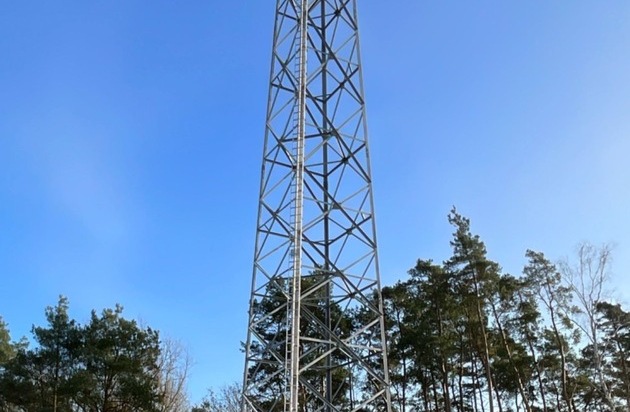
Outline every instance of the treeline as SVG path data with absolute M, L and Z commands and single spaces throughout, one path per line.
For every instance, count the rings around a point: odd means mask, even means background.
M 389 340 L 390 377 L 395 410 L 402 412 L 430 411 L 461 412 L 509 412 L 522 411 L 613 412 L 630 410 L 630 314 L 619 305 L 604 299 L 610 250 L 607 246 L 598 248 L 585 244 L 578 249 L 576 266 L 565 262 L 556 266 L 540 252 L 526 251 L 527 263 L 519 277 L 504 273 L 498 263 L 488 259 L 484 243 L 470 231 L 469 221 L 453 210 L 448 218 L 455 230 L 451 241 L 452 256 L 442 263 L 421 259 L 409 273 L 409 278 L 383 290 Z
M 188 369 L 188 360 L 182 348 L 172 340 L 160 340 L 158 331 L 140 325 L 134 320 L 127 320 L 122 315 L 122 306 L 104 310 L 100 313 L 92 312 L 89 322 L 83 326 L 68 316 L 69 303 L 63 296 L 55 307 L 48 307 L 45 312 L 47 323 L 45 327 L 33 327 L 32 333 L 35 346 L 31 348 L 25 339 L 16 343 L 11 341 L 7 326 L 0 317 L 0 412 L 125 412 L 140 411 L 163 412 L 181 412 L 189 410 L 185 386 Z
M 579 246 L 574 266 L 567 261 L 555 265 L 540 252 L 526 251 L 526 265 L 519 275 L 505 274 L 499 264 L 489 259 L 484 242 L 470 231 L 470 221 L 453 210 L 448 219 L 454 229 L 451 256 L 441 263 L 420 259 L 407 278 L 383 290 L 393 410 L 399 412 L 613 412 L 630 411 L 630 314 L 605 296 L 610 247 L 596 248 L 587 244 Z M 199 405 L 190 405 L 185 389 L 189 363 L 185 351 L 172 341 L 161 339 L 158 332 L 123 317 L 121 306 L 93 313 L 84 326 L 68 316 L 68 300 L 61 297 L 56 306 L 45 309 L 47 326 L 33 328 L 33 348 L 24 341 L 12 342 L 7 327 L 0 318 L 0 411 L 13 412 L 189 412 L 240 412 L 240 387 L 234 384 L 209 394 Z M 336 386 L 341 402 L 353 411 L 353 402 L 361 393 L 363 384 L 345 365 L 344 359 L 334 359 L 333 382 L 354 382 Z M 261 404 L 282 405 L 273 399 L 282 396 L 283 383 L 272 362 L 266 368 L 249 371 L 268 384 L 260 390 Z M 267 323 L 261 322 L 259 333 L 277 336 L 278 352 L 283 352 L 285 319 L 276 309 L 281 301 L 262 302 L 256 308 L 270 313 Z M 343 333 L 348 335 L 362 314 L 350 308 L 338 314 Z M 313 387 L 324 387 L 323 375 L 314 367 L 306 378 Z M 317 411 L 317 403 L 304 401 L 301 412 Z M 313 304 L 319 307 L 326 300 L 315 295 Z M 315 310 L 317 318 L 325 315 Z

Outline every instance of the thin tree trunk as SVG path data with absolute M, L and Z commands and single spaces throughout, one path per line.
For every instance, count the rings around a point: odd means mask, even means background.
M 486 328 L 485 329 L 484 319 L 481 302 L 481 298 L 479 288 L 478 278 L 476 268 L 473 271 L 473 279 L 476 302 L 476 313 L 483 342 L 482 355 L 482 365 L 484 366 L 488 385 L 487 389 L 488 397 L 489 412 L 494 412 L 493 393 L 493 382 L 490 361 L 489 351 Z
M 598 330 L 594 314 L 588 313 L 589 323 L 591 330 L 592 342 L 595 362 L 595 366 L 597 371 L 599 381 L 601 386 L 600 391 L 603 392 L 605 403 L 614 411 L 615 406 L 611 396 L 611 392 L 607 384 L 606 379 L 604 375 L 602 361 L 602 356 L 600 352 L 599 345 Z
M 437 392 L 438 385 L 438 381 L 436 381 L 433 371 L 432 371 L 431 375 L 432 385 L 432 389 L 435 407 L 435 411 L 439 411 L 440 410 L 439 401 L 438 390 Z
M 507 353 L 508 359 L 515 373 L 517 378 L 518 388 L 524 403 L 525 409 L 527 412 L 531 412 L 531 409 L 529 405 L 528 398 L 526 394 L 520 372 L 517 366 L 514 361 L 511 350 L 507 342 L 506 334 L 503 328 L 498 315 L 494 302 L 491 302 L 491 307 L 501 338 L 504 349 Z
M 422 393 L 423 403 L 425 412 L 430 410 L 430 401 L 429 386 L 430 378 L 427 373 L 423 374 Z
M 447 361 L 446 357 L 442 351 L 440 351 L 440 365 L 442 377 L 441 377 L 444 396 L 445 407 L 444 412 L 451 412 L 451 407 L 450 392 L 448 378 L 448 374 Z M 442 314 L 440 308 L 436 308 L 438 317 L 438 329 L 439 337 L 443 338 L 444 335 Z
M 620 355 L 619 357 L 621 361 L 622 370 L 623 376 L 623 386 L 625 390 L 625 394 L 626 407 L 627 411 L 630 411 L 630 373 L 627 361 L 628 357 L 627 353 L 624 351 L 622 346 L 619 341 L 615 338 L 617 349 Z M 616 334 L 619 331 L 615 331 Z
M 498 411 L 501 412 L 503 411 L 502 401 L 499 390 L 496 385 L 494 385 L 495 395 L 496 393 Z
M 400 400 L 401 406 L 401 412 L 406 412 L 406 400 L 407 378 L 407 361 L 406 356 L 403 352 L 401 355 L 402 361 L 402 385 L 401 392 L 402 399 Z M 396 320 L 398 327 L 400 338 L 402 341 L 402 334 L 403 336 L 402 327 L 402 322 L 399 309 L 396 309 Z
M 569 412 L 573 412 L 573 405 L 569 396 L 568 389 L 568 379 L 566 355 L 563 342 L 560 335 L 557 325 L 555 310 L 549 305 L 550 314 L 551 322 L 553 330 L 560 353 L 561 361 L 561 386 L 562 396 L 564 400 L 567 405 Z M 549 293 L 553 293 L 550 290 Z
M 535 366 L 536 373 L 537 377 L 537 382 L 539 387 L 539 391 L 543 407 L 543 410 L 540 412 L 547 412 L 546 397 L 546 393 L 542 379 L 542 372 L 533 343 L 528 334 L 525 338 L 527 344 L 530 351 L 530 355 Z M 521 293 L 519 290 L 518 294 L 520 302 L 523 303 L 523 298 Z
M 482 397 L 481 391 L 479 391 L 479 403 L 477 396 L 477 388 L 480 387 L 478 375 L 477 363 L 474 359 L 471 363 L 473 374 L 473 391 L 474 407 L 475 411 L 479 411 L 479 405 L 480 403 L 481 412 L 485 412 L 485 408 L 484 403 Z
M 460 362 L 458 382 L 459 386 L 459 405 L 460 411 L 463 411 L 464 405 L 464 390 L 463 386 L 464 368 L 464 356 L 465 358 L 464 349 L 464 340 L 463 338 L 464 334 L 460 334 Z
M 455 378 L 453 376 L 451 379 L 450 389 L 451 387 L 451 399 L 457 399 L 457 396 L 455 392 L 456 391 L 454 381 Z M 461 406 L 456 409 L 460 411 L 461 411 Z

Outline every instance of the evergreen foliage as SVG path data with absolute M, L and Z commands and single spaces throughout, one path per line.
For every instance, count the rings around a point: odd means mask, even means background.
M 43 327 L 33 327 L 32 331 L 35 347 L 31 349 L 24 345 L 6 345 L 6 333 L 1 333 L 3 355 L 0 372 L 0 391 L 3 411 L 104 412 L 158 411 L 163 395 L 159 390 L 157 377 L 160 373 L 157 364 L 161 350 L 158 332 L 149 328 L 142 328 L 135 321 L 125 319 L 122 315 L 122 306 L 104 310 L 100 315 L 93 311 L 87 325 L 81 325 L 68 316 L 69 302 L 62 296 L 55 307 L 48 307 L 45 312 L 47 325 Z M 6 347 L 11 348 L 6 357 Z
M 582 245 L 578 250 L 578 265 L 554 264 L 542 253 L 529 250 L 525 252 L 526 263 L 520 275 L 504 273 L 500 265 L 489 258 L 484 242 L 470 230 L 470 221 L 453 209 L 447 218 L 453 229 L 450 257 L 441 263 L 419 259 L 407 277 L 382 291 L 388 343 L 389 372 L 394 412 L 618 412 L 630 410 L 630 314 L 620 305 L 605 298 L 603 292 L 609 261 L 610 248 Z M 85 325 L 69 317 L 69 301 L 62 296 L 55 306 L 45 309 L 46 325 L 32 327 L 32 348 L 24 341 L 12 341 L 7 324 L 0 317 L 0 411 L 15 412 L 185 412 L 240 412 L 241 388 L 234 384 L 209 393 L 198 405 L 189 407 L 185 391 L 188 360 L 173 341 L 161 342 L 157 331 L 124 318 L 122 306 L 92 313 Z M 261 318 L 256 332 L 272 343 L 269 347 L 253 347 L 253 355 L 268 360 L 250 372 L 260 383 L 258 405 L 263 411 L 281 411 L 283 385 L 278 360 L 286 349 L 287 325 L 281 298 L 256 301 L 254 309 Z M 309 291 L 301 324 L 302 336 L 317 336 L 309 319 L 323 322 L 327 316 L 334 317 L 338 335 L 343 339 L 363 324 L 361 311 L 334 304 L 327 311 L 328 291 L 313 288 L 324 274 L 317 271 L 303 278 L 303 290 Z M 334 355 L 329 361 L 334 365 L 333 386 L 351 410 L 353 400 L 369 382 L 353 375 L 343 355 Z M 306 341 L 301 348 L 314 366 L 304 374 L 309 385 L 324 391 L 323 357 Z M 303 412 L 318 411 L 321 405 L 311 399 L 301 403 Z M 274 283 L 269 286 L 283 296 L 285 284 Z M 378 338 L 362 333 L 365 342 Z
M 452 209 L 448 219 L 454 229 L 451 245 L 453 255 L 440 264 L 427 260 L 419 260 L 409 272 L 409 278 L 383 290 L 384 305 L 388 328 L 390 372 L 395 410 L 399 412 L 552 412 L 614 412 L 630 410 L 630 313 L 603 299 L 587 301 L 584 286 L 586 279 L 601 290 L 606 259 L 599 259 L 600 265 L 594 270 L 577 266 L 570 278 L 540 252 L 526 251 L 527 262 L 520 277 L 504 273 L 498 263 L 489 259 L 484 242 L 470 231 L 470 221 Z M 581 319 L 586 316 L 587 325 L 596 325 L 585 340 Z M 579 250 L 587 250 L 593 256 L 608 256 L 606 245 L 598 255 L 592 248 L 581 246 Z M 595 259 L 579 259 L 589 264 Z M 579 280 L 581 273 L 589 278 Z M 599 336 L 596 345 L 592 336 Z M 596 317 L 587 316 L 595 310 Z

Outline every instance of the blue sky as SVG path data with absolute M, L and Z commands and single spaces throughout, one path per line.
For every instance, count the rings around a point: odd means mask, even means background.
M 28 334 L 32 324 L 43 324 L 43 310 L 62 294 L 69 297 L 74 318 L 86 321 L 90 310 L 123 304 L 126 314 L 161 330 L 164 335 L 182 341 L 195 361 L 190 382 L 191 396 L 197 401 L 207 388 L 240 379 L 243 362 L 238 343 L 245 338 L 274 9 L 274 1 L 171 1 L 45 2 L 27 1 L 0 3 L 0 311 L 15 338 Z M 360 1 L 361 34 L 382 277 L 386 285 L 404 277 L 417 258 L 446 259 L 451 230 L 445 218 L 452 205 L 472 220 L 473 229 L 486 243 L 491 257 L 499 261 L 507 272 L 519 273 L 527 248 L 543 251 L 554 260 L 571 254 L 578 241 L 615 242 L 612 287 L 620 300 L 630 302 L 630 222 L 627 215 L 630 208 L 630 3 L 622 1 L 438 2 L 405 0 L 397 2 Z

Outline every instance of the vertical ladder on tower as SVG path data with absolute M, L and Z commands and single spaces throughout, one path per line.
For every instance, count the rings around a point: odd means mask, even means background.
M 299 350 L 292 349 L 293 334 L 298 332 L 293 331 L 293 326 L 292 296 L 294 296 L 293 287 L 293 278 L 300 273 L 301 269 L 295 266 L 301 264 L 298 258 L 296 261 L 296 251 L 295 247 L 297 240 L 298 227 L 301 227 L 301 216 L 297 216 L 302 206 L 297 203 L 301 200 L 297 188 L 298 184 L 297 180 L 300 176 L 298 169 L 302 154 L 300 148 L 300 139 L 302 115 L 298 103 L 293 111 L 292 119 L 293 125 L 292 131 L 293 133 L 291 152 L 292 163 L 294 171 L 294 175 L 292 178 L 290 192 L 291 200 L 289 221 L 292 227 L 293 238 L 291 240 L 292 245 L 289 258 L 289 266 L 288 270 L 291 275 L 287 283 L 287 294 L 288 298 L 287 303 L 286 338 L 285 357 L 285 368 L 284 379 L 285 383 L 284 404 L 284 412 L 291 412 L 291 365 L 293 356 L 299 356 Z M 296 83 L 299 85 L 302 80 L 302 64 L 300 59 L 295 59 L 294 72 Z M 297 38 L 297 43 L 301 44 L 302 31 L 298 29 Z M 295 100 L 299 100 L 299 93 L 296 92 Z

